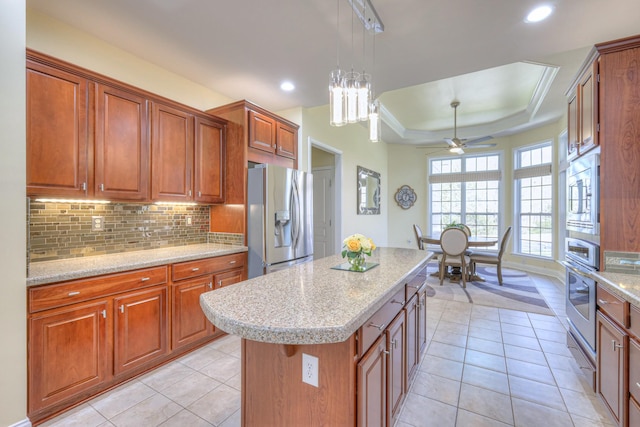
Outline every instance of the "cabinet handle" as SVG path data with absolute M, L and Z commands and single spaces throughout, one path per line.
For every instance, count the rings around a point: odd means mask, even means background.
M 119 307 L 121 313 L 124 313 L 124 305 L 121 305 L 120 308 Z
M 636 385 L 639 389 L 640 387 L 640 382 L 636 382 Z
M 188 196 L 191 197 L 192 196 L 192 192 L 190 189 L 188 192 Z
M 405 301 L 399 301 L 393 300 L 390 302 L 402 305 L 405 305 Z
M 102 192 L 104 192 L 104 184 L 100 184 L 99 186 L 99 190 Z
M 222 285 L 222 280 L 219 280 L 218 283 L 218 287 L 221 287 Z
M 73 292 L 69 292 L 68 295 L 70 297 L 75 296 L 80 294 L 80 292 L 78 291 L 71 291 Z
M 232 265 L 238 262 L 235 260 L 231 261 L 228 263 Z
M 621 344 L 616 344 L 616 341 L 614 340 L 612 340 L 612 351 L 616 352 L 616 348 L 623 348 L 623 345 Z
M 81 185 L 81 187 L 82 191 L 86 191 L 87 189 L 87 183 L 85 182 L 84 181 Z
M 103 318 L 107 319 L 106 318 L 106 310 L 102 310 L 102 312 L 101 312 L 103 316 Z
M 141 278 L 141 281 L 144 282 L 150 280 L 150 277 L 145 277 Z
M 382 350 L 381 353 L 386 355 L 390 355 L 390 352 L 386 350 Z
M 191 272 L 192 271 L 193 272 L 199 271 L 199 268 L 195 267 L 197 268 L 192 268 Z
M 397 340 L 395 339 L 391 341 L 391 343 L 394 349 L 398 348 L 397 347 Z
M 211 290 L 213 287 L 212 282 L 209 282 L 208 285 L 208 286 Z
M 381 331 L 385 328 L 385 324 L 383 324 L 377 325 L 371 322 L 368 326 L 370 327 L 374 327 Z
M 201 191 L 198 191 L 198 197 L 201 197 L 202 195 Z
M 605 305 L 608 304 L 608 301 L 602 299 L 598 299 L 598 303 L 601 305 Z

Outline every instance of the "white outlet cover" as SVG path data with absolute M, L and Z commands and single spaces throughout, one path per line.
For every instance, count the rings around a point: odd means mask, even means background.
M 302 353 L 302 381 L 313 386 L 318 387 L 318 372 L 319 360 L 317 357 Z

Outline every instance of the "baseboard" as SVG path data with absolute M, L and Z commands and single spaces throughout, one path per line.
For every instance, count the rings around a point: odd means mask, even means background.
M 9 426 L 7 427 L 32 427 L 32 425 L 29 419 L 27 418 L 23 420 Z
M 539 275 L 548 277 L 556 279 L 563 283 L 565 282 L 565 275 L 564 271 L 553 270 L 546 268 L 523 264 L 510 262 L 504 262 L 503 267 L 511 269 L 518 270 Z

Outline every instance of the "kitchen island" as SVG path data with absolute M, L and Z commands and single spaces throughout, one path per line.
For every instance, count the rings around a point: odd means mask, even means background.
M 319 425 L 346 426 L 387 424 L 399 407 L 422 349 L 421 340 L 426 342 L 425 292 L 426 266 L 433 253 L 411 249 L 379 248 L 366 261 L 379 264 L 366 272 L 343 271 L 331 268 L 346 262 L 339 255 L 328 257 L 239 283 L 232 287 L 201 294 L 201 306 L 206 316 L 217 328 L 242 337 L 242 426 L 306 426 Z M 303 366 L 303 355 L 312 356 L 311 363 Z M 384 383 L 372 383 L 372 375 L 377 375 Z

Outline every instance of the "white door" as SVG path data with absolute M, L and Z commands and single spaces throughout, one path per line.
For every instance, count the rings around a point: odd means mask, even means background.
M 313 197 L 314 255 L 314 259 L 319 259 L 334 254 L 334 202 L 334 191 L 333 187 L 334 177 L 334 168 L 320 168 L 318 169 L 313 169 Z

